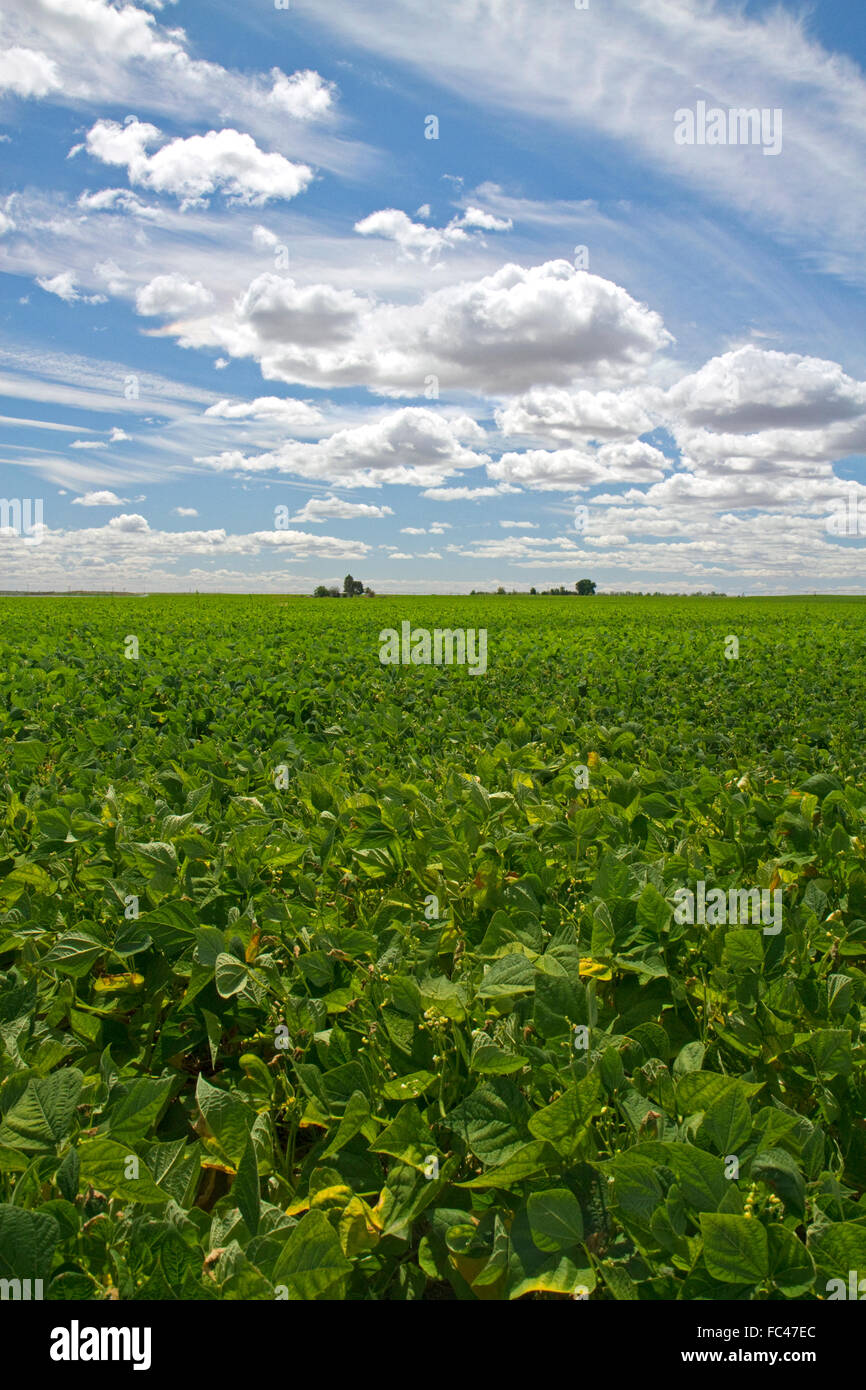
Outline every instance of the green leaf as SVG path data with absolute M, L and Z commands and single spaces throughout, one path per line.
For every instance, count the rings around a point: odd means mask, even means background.
M 273 1287 L 285 1286 L 289 1301 L 333 1300 L 342 1298 L 346 1280 L 352 1269 L 350 1261 L 344 1256 L 336 1233 L 324 1213 L 315 1210 L 308 1213 L 291 1232 L 272 1272 Z
M 224 1030 L 222 1022 L 216 1015 L 206 1009 L 202 1009 L 202 1014 L 205 1024 L 212 1067 L 216 1069 L 219 1053 L 219 1049 L 222 1039 Z
M 54 1251 L 60 1238 L 60 1227 L 52 1215 L 29 1210 L 9 1204 L 1 1204 L 0 1209 L 0 1276 L 4 1279 L 30 1280 L 39 1279 L 47 1281 L 50 1276 Z
M 409 1102 L 402 1106 L 397 1115 L 370 1146 L 372 1152 L 388 1154 L 413 1167 L 423 1171 L 427 1157 L 436 1151 L 436 1143 L 429 1126 L 424 1122 L 416 1106 Z
M 842 1278 L 847 1283 L 849 1270 L 858 1271 L 858 1278 L 866 1278 L 866 1221 L 854 1220 L 826 1224 L 809 1236 L 809 1249 L 822 1272 L 833 1277 Z
M 531 962 L 522 952 L 512 952 L 496 961 L 487 969 L 478 990 L 478 998 L 483 999 L 496 999 L 531 993 L 535 986 L 535 972 Z
M 601 1084 L 597 1075 L 592 1073 L 570 1087 L 556 1100 L 533 1115 L 529 1122 L 529 1131 L 535 1138 L 545 1140 L 552 1144 L 563 1158 L 569 1158 L 581 1149 L 583 1136 L 591 1120 L 602 1109 L 603 1097 Z
M 76 1107 L 84 1081 L 83 1073 L 74 1068 L 64 1068 L 47 1077 L 29 1080 L 23 1093 L 7 1112 L 0 1127 L 0 1145 L 33 1153 L 49 1152 L 69 1134 L 76 1117 Z
M 656 1175 L 654 1164 L 649 1158 L 633 1149 L 624 1151 L 613 1159 L 596 1165 L 605 1179 L 613 1179 L 613 1184 L 608 1183 L 607 1194 L 619 1218 L 630 1232 L 640 1241 L 652 1240 L 652 1216 L 663 1200 L 663 1191 Z
M 702 1065 L 706 1050 L 704 1044 L 699 1041 L 693 1041 L 683 1046 L 674 1061 L 673 1066 L 673 1075 L 676 1080 L 689 1073 L 699 1071 Z
M 196 1098 L 209 1133 L 216 1141 L 233 1166 L 237 1166 L 246 1147 L 247 1139 L 256 1118 L 253 1110 L 241 1100 L 224 1090 L 212 1085 L 200 1074 L 196 1086 Z
M 740 1086 L 731 1086 L 713 1101 L 705 1112 L 703 1120 L 697 1132 L 698 1141 L 709 1140 L 717 1152 L 724 1156 L 738 1153 L 741 1147 L 747 1143 L 752 1129 L 752 1118 L 747 1098 Z
M 42 965 L 77 979 L 87 974 L 96 959 L 107 952 L 109 948 L 106 942 L 87 932 L 80 930 L 74 930 L 62 934 L 43 958 Z
M 532 1195 L 528 1198 L 527 1212 L 532 1241 L 543 1251 L 552 1252 L 567 1250 L 582 1242 L 584 1229 L 581 1209 L 577 1200 L 569 1190 L 564 1188 L 552 1188 Z
M 761 971 L 764 959 L 764 939 L 760 930 L 754 929 L 729 929 L 725 936 L 722 957 L 722 964 L 737 972 Z
M 786 1151 L 779 1148 L 772 1148 L 758 1153 L 752 1161 L 751 1170 L 751 1179 L 764 1181 L 782 1201 L 801 1218 L 805 1218 L 805 1182 L 802 1172 L 793 1157 Z
M 524 1145 L 528 1136 L 527 1123 L 530 1111 L 526 1101 L 515 1084 L 501 1077 L 482 1084 L 459 1105 L 446 1115 L 444 1123 L 460 1137 L 473 1154 L 485 1164 L 492 1165 L 502 1162 Z
M 816 1273 L 814 1262 L 809 1252 L 793 1232 L 786 1227 L 774 1223 L 768 1231 L 770 1274 L 775 1285 L 789 1298 L 799 1298 L 813 1285 Z
M 761 1085 L 756 1083 L 746 1083 L 734 1077 L 703 1071 L 693 1071 L 679 1077 L 676 1087 L 676 1099 L 679 1112 L 684 1115 L 688 1115 L 707 1110 L 714 1102 L 730 1091 L 739 1089 L 747 1099 L 761 1089 Z
M 686 1203 L 698 1212 L 714 1212 L 718 1210 L 731 1185 L 724 1175 L 724 1163 L 722 1159 L 687 1143 L 653 1142 L 643 1144 L 630 1151 L 639 1156 L 645 1156 L 658 1165 L 664 1165 L 672 1170 L 679 1188 Z
M 769 1257 L 767 1231 L 758 1220 L 744 1216 L 703 1213 L 700 1218 L 705 1263 L 711 1277 L 725 1283 L 760 1283 L 769 1275 Z
M 557 1156 L 555 1150 L 544 1141 L 535 1140 L 523 1146 L 515 1152 L 504 1162 L 473 1179 L 457 1185 L 461 1187 L 482 1189 L 491 1188 L 507 1189 L 527 1178 L 540 1174 L 556 1162 Z
M 577 1251 L 561 1252 L 549 1252 L 540 1250 L 534 1241 L 527 1208 L 524 1204 L 517 1212 L 508 1235 L 506 1290 L 510 1301 L 534 1292 L 559 1294 L 573 1297 L 584 1291 L 588 1294 L 595 1288 L 596 1278 L 588 1257 Z
M 151 1127 L 155 1125 L 168 1102 L 172 1091 L 176 1083 L 172 1077 L 160 1079 L 140 1077 L 122 1094 L 118 1094 L 119 1086 L 113 1091 L 110 1105 L 100 1129 L 106 1131 L 111 1138 L 119 1142 L 133 1141 L 146 1136 Z
M 136 1202 L 166 1204 L 169 1195 L 156 1185 L 143 1160 L 127 1145 L 103 1138 L 97 1138 L 79 1144 L 80 1181 L 89 1184 L 109 1197 L 122 1198 Z
M 638 900 L 636 910 L 636 921 L 646 935 L 656 941 L 663 936 L 671 919 L 673 910 L 652 883 L 647 883 Z
M 807 1050 L 813 1058 L 817 1074 L 823 1078 L 851 1075 L 853 1067 L 850 1033 L 844 1029 L 818 1029 L 810 1036 L 805 1045 Z
M 251 1237 L 257 1234 L 260 1219 L 261 1203 L 257 1161 L 252 1138 L 249 1136 L 232 1185 L 232 1197 L 237 1204 Z
M 246 985 L 249 975 L 249 969 L 246 963 L 227 953 L 222 952 L 216 956 L 215 967 L 215 982 L 217 991 L 222 998 L 229 998 L 241 992 Z

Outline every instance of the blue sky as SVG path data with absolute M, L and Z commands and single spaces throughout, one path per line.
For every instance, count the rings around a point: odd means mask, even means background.
M 0 488 L 6 501 L 38 501 L 42 527 L 0 515 L 0 586 L 308 592 L 351 571 L 382 592 L 440 592 L 569 584 L 587 574 L 603 589 L 866 592 L 866 360 L 862 231 L 866 221 L 866 30 L 861 7 L 674 0 L 591 0 L 582 11 L 566 1 L 356 0 L 349 6 L 206 3 L 110 4 L 108 0 L 7 0 L 0 30 Z

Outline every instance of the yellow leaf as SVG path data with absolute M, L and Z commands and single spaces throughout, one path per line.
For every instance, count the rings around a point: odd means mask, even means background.
M 128 973 L 100 976 L 94 982 L 94 990 L 98 993 L 118 993 L 140 989 L 145 984 L 143 975 L 132 972 Z
M 601 962 L 598 962 L 589 957 L 580 958 L 579 969 L 579 974 L 582 976 L 593 977 L 602 980 L 612 980 L 612 973 L 610 968 Z

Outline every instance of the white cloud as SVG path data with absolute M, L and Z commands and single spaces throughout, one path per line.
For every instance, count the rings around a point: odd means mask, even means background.
M 195 460 L 217 471 L 292 473 L 304 477 L 343 483 L 349 486 L 376 486 L 385 483 L 432 487 L 459 469 L 478 467 L 488 462 L 488 456 L 469 447 L 485 441 L 484 431 L 469 415 L 451 419 L 424 408 L 406 407 L 389 413 L 372 422 L 340 430 L 314 443 L 290 439 L 274 450 L 248 457 L 236 449 Z
M 646 393 L 639 388 L 620 391 L 602 390 L 595 392 L 584 389 L 572 390 L 536 387 L 496 411 L 496 423 L 505 436 L 543 437 L 558 440 L 584 441 L 589 439 L 610 440 L 627 437 L 636 437 L 652 428 L 654 421 L 645 404 Z
M 87 151 L 106 164 L 125 166 L 131 183 L 176 196 L 186 205 L 197 203 L 219 190 L 232 202 L 259 206 L 271 199 L 291 199 L 306 188 L 314 175 L 307 165 L 292 163 L 280 154 L 263 152 L 251 136 L 231 128 L 171 140 L 152 154 L 147 153 L 148 147 L 164 138 L 158 128 L 133 118 L 123 126 L 111 120 L 99 120 L 86 134 Z
M 205 411 L 205 416 L 231 420 L 252 420 L 269 422 L 291 429 L 314 427 L 322 423 L 323 417 L 321 410 L 305 402 L 289 397 L 284 398 L 271 396 L 257 398 L 251 401 L 232 402 L 227 399 L 219 401 Z
M 122 514 L 112 518 L 108 523 L 108 529 L 127 534 L 139 535 L 150 531 L 149 525 L 145 518 L 139 514 Z
M 261 250 L 269 250 L 279 244 L 279 238 L 271 231 L 260 223 L 253 227 L 252 238 L 254 245 Z
M 404 527 L 400 528 L 401 534 L 418 535 L 423 535 L 427 533 L 426 528 L 408 527 Z
M 846 375 L 838 363 L 801 355 L 746 346 L 711 359 L 698 372 L 685 377 L 667 392 L 667 407 L 688 426 L 703 426 L 718 432 L 750 434 L 760 430 L 785 429 L 796 431 L 816 430 L 866 417 L 866 382 L 858 382 Z
M 75 449 L 86 449 L 97 450 L 106 449 L 109 445 L 104 441 L 98 441 L 76 440 L 69 443 L 69 447 Z
M 178 506 L 173 509 L 173 514 L 182 517 L 195 517 L 199 515 L 197 508 Z
M 429 500 L 448 502 L 453 501 L 478 500 L 484 498 L 496 497 L 505 493 L 515 493 L 521 490 L 506 483 L 495 486 L 468 487 L 464 486 L 427 488 L 422 495 Z
M 202 311 L 213 302 L 213 295 L 200 281 L 192 282 L 177 272 L 158 276 L 136 292 L 136 309 L 140 315 L 160 315 L 175 316 Z
M 798 254 L 840 273 L 863 278 L 862 228 L 866 221 L 866 189 L 861 173 L 866 162 L 866 78 L 854 60 L 824 47 L 810 34 L 811 14 L 782 5 L 751 11 L 710 0 L 611 0 L 580 13 L 570 5 L 507 4 L 467 5 L 464 0 L 441 0 L 431 26 L 427 0 L 357 0 L 353 4 L 322 7 L 311 0 L 295 0 L 302 14 L 312 13 L 340 38 L 405 66 L 423 82 L 435 71 L 437 82 L 490 115 L 501 109 L 509 120 L 543 121 L 565 133 L 564 140 L 551 131 L 549 146 L 563 145 L 571 168 L 601 136 L 611 142 L 613 160 L 618 150 L 681 190 L 699 190 L 727 209 L 734 207 L 795 245 Z M 676 145 L 673 138 L 675 110 L 693 106 L 699 96 L 724 107 L 784 109 L 784 148 L 781 158 L 763 158 L 756 149 Z
M 528 521 L 500 520 L 499 524 L 501 528 L 510 529 L 520 528 L 533 529 L 536 527 L 536 523 Z
M 120 506 L 129 499 L 120 498 L 113 492 L 109 490 L 89 492 L 79 497 L 73 498 L 72 505 L 77 505 L 87 507 L 110 506 Z
M 16 46 L 0 53 L 0 91 L 8 91 L 23 97 L 43 97 L 61 86 L 56 63 L 42 52 Z
M 660 451 L 645 443 L 637 441 L 629 444 L 607 444 L 595 451 L 572 448 L 550 451 L 532 449 L 521 453 L 506 453 L 488 466 L 488 475 L 492 478 L 518 484 L 529 489 L 554 490 L 582 489 L 606 482 L 628 481 L 649 482 L 661 480 L 671 464 Z
M 330 495 L 323 498 L 311 498 L 301 510 L 293 516 L 292 520 L 313 523 L 323 522 L 332 519 L 380 519 L 393 514 L 393 510 L 387 506 L 378 506 L 351 502 Z
M 424 259 L 429 259 L 448 247 L 471 241 L 466 229 L 506 231 L 511 229 L 511 220 L 498 218 L 477 208 L 469 208 L 464 214 L 456 216 L 442 229 L 433 228 L 411 220 L 405 212 L 394 208 L 388 208 L 376 212 L 357 222 L 354 230 L 362 236 L 375 236 L 396 242 L 408 256 L 417 253 Z M 430 217 L 429 205 L 424 205 L 416 215 Z
M 128 441 L 132 438 L 121 427 L 113 427 L 110 434 L 110 442 L 115 443 Z
M 437 375 L 441 389 L 460 388 L 498 393 L 527 390 L 537 384 L 567 385 L 578 379 L 626 380 L 643 374 L 655 355 L 671 341 L 659 315 L 610 281 L 576 270 L 569 262 L 557 260 L 530 267 L 508 264 L 489 276 L 436 290 L 415 304 L 374 303 L 352 292 L 323 284 L 300 286 L 290 277 L 265 274 L 257 277 L 237 303 L 234 317 L 216 316 L 184 330 L 182 345 L 221 347 L 234 355 L 258 358 L 265 378 L 310 385 L 361 385 L 396 394 L 421 394 L 428 374 Z
M 105 296 L 99 295 L 86 296 L 81 293 L 78 288 L 75 274 L 71 271 L 64 271 L 56 274 L 52 277 L 37 277 L 36 283 L 45 291 L 55 295 L 70 304 L 77 302 L 96 304 L 105 302 Z
M 465 211 L 462 218 L 462 225 L 493 231 L 507 231 L 512 229 L 513 224 L 511 218 L 501 218 L 492 213 L 470 205 Z
M 288 77 L 278 68 L 274 68 L 271 73 L 273 84 L 268 100 L 273 105 L 296 119 L 306 121 L 327 115 L 332 109 L 336 89 L 333 83 L 325 81 L 317 72 L 310 70 L 299 71 Z

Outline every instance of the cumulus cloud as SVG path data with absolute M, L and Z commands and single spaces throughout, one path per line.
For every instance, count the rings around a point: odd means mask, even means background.
M 193 282 L 177 272 L 158 276 L 136 292 L 136 308 L 138 313 L 144 316 L 163 315 L 172 317 L 204 310 L 213 302 L 213 295 L 200 281 Z
M 72 500 L 72 504 L 87 507 L 110 506 L 119 506 L 124 504 L 128 499 L 118 497 L 113 491 L 107 490 L 91 491 Z
M 105 302 L 105 296 L 99 295 L 85 295 L 79 290 L 75 274 L 71 271 L 62 271 L 51 277 L 37 277 L 36 282 L 44 291 L 55 295 L 70 304 L 77 302 L 96 304 Z
M 390 412 L 374 421 L 338 431 L 314 443 L 290 439 L 274 450 L 249 457 L 235 449 L 195 460 L 217 471 L 247 473 L 277 472 L 337 482 L 352 486 L 376 486 L 385 483 L 432 487 L 458 470 L 479 467 L 489 462 L 488 455 L 472 449 L 471 444 L 483 444 L 487 438 L 482 428 L 469 415 L 449 418 L 425 408 L 409 407 Z
M 667 406 L 689 426 L 704 426 L 720 432 L 745 433 L 769 429 L 815 430 L 866 415 L 866 383 L 850 379 L 837 363 L 797 354 L 766 350 L 750 345 L 711 359 L 697 372 L 685 377 L 667 393 Z
M 492 213 L 470 205 L 462 216 L 462 225 L 493 231 L 507 231 L 512 229 L 512 219 L 499 217 Z
M 380 519 L 393 514 L 392 507 L 355 503 L 330 495 L 323 498 L 311 498 L 301 510 L 293 516 L 292 520 L 300 522 L 317 523 L 333 519 L 354 519 L 359 518 Z
M 231 128 L 171 140 L 149 155 L 148 147 L 164 139 L 159 128 L 132 118 L 123 126 L 111 120 L 98 120 L 86 135 L 86 151 L 105 164 L 125 166 L 131 183 L 179 197 L 185 206 L 201 202 L 219 190 L 231 202 L 259 206 L 272 199 L 290 200 L 306 188 L 314 176 L 308 165 L 292 163 L 279 153 L 264 153 L 251 136 Z
M 190 507 L 178 506 L 173 509 L 173 514 L 182 517 L 195 517 L 199 514 L 196 508 Z
M 435 290 L 415 304 L 376 303 L 351 291 L 322 284 L 299 286 L 291 277 L 266 274 L 256 278 L 238 302 L 233 316 L 218 315 L 186 329 L 180 340 L 184 346 L 220 347 L 235 355 L 258 358 L 265 378 L 310 385 L 361 385 L 391 394 L 420 394 L 428 374 L 437 375 L 441 389 L 465 389 L 503 394 L 528 390 L 537 385 L 570 385 L 580 380 L 626 381 L 643 374 L 655 355 L 672 341 L 659 315 L 610 281 L 576 270 L 569 262 L 557 260 L 530 267 L 507 264 L 491 275 Z
M 511 219 L 504 219 L 472 206 L 464 214 L 456 216 L 442 229 L 425 226 L 423 222 L 415 222 L 403 211 L 393 208 L 382 209 L 357 222 L 354 230 L 362 236 L 375 236 L 396 242 L 407 255 L 417 254 L 427 260 L 444 249 L 471 240 L 470 235 L 465 229 L 496 231 L 511 230 Z M 429 217 L 430 209 L 426 206 L 417 213 Z
M 477 500 L 499 496 L 504 493 L 515 493 L 521 490 L 507 483 L 503 483 L 496 486 L 486 486 L 472 487 L 466 486 L 444 487 L 432 487 L 425 490 L 422 495 L 429 500 L 448 502 L 453 501 Z
M 119 533 L 140 535 L 150 530 L 149 524 L 145 518 L 139 514 L 122 514 L 112 518 L 108 523 L 108 529 Z
M 56 63 L 42 52 L 18 46 L 13 46 L 0 53 L 0 91 L 7 91 L 23 97 L 42 97 L 58 89 L 61 85 Z
M 283 427 L 295 429 L 320 425 L 323 419 L 322 410 L 306 402 L 287 397 L 283 398 L 270 396 L 256 398 L 251 401 L 232 401 L 224 399 L 207 408 L 205 416 L 231 420 L 252 420 L 270 422 Z
M 273 68 L 271 74 L 273 84 L 268 99 L 271 104 L 296 119 L 307 121 L 325 116 L 332 109 L 336 90 L 333 83 L 325 81 L 318 73 L 312 70 L 299 71 L 287 77 L 279 68 Z
M 414 222 L 402 211 L 392 208 L 387 208 L 371 214 L 355 224 L 355 231 L 363 236 L 375 236 L 394 241 L 407 253 L 418 253 L 426 259 L 447 247 L 468 239 L 468 234 L 453 222 L 441 230 Z
M 559 490 L 582 489 L 603 483 L 624 481 L 651 482 L 661 480 L 671 464 L 660 450 L 640 441 L 627 444 L 606 444 L 594 451 L 571 448 L 549 451 L 532 449 L 520 453 L 510 452 L 488 465 L 488 474 L 492 478 L 539 490 Z
M 537 387 L 511 401 L 496 411 L 496 423 L 505 436 L 543 437 L 558 440 L 610 440 L 628 437 L 636 437 L 652 428 L 654 421 L 645 404 L 646 393 L 638 389 L 588 391 L 584 389 L 543 388 Z

